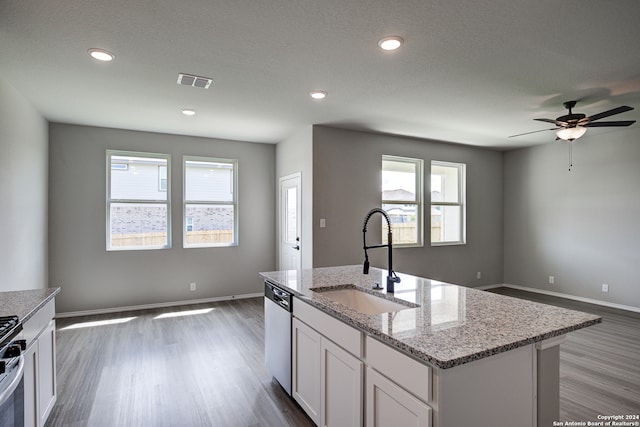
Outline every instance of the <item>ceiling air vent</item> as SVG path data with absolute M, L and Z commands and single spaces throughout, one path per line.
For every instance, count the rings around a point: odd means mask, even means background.
M 196 76 L 187 74 L 179 73 L 178 77 L 177 84 L 207 89 L 209 88 L 212 82 L 212 79 L 205 77 Z

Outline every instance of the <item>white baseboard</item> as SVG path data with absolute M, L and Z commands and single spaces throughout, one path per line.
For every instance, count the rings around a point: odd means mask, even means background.
M 486 290 L 501 287 L 505 287 L 524 291 L 537 293 L 552 296 L 578 301 L 618 309 L 640 313 L 640 307 L 637 307 L 614 303 L 588 298 L 551 291 L 503 283 L 501 284 L 486 285 L 475 288 L 476 289 Z
M 263 292 L 260 293 L 237 295 L 188 300 L 138 305 L 89 310 L 77 311 L 72 312 L 56 313 L 56 318 L 66 318 L 91 315 L 116 313 L 121 312 L 140 310 L 181 306 L 185 305 L 198 304 L 231 300 L 252 298 L 264 296 Z

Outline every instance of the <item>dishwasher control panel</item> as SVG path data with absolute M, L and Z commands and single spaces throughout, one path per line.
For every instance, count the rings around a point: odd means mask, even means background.
M 265 280 L 265 297 L 269 299 L 277 304 L 282 308 L 292 313 L 292 294 L 269 282 Z

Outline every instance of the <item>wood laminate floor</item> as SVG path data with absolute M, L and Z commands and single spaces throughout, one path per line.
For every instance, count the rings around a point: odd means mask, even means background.
M 312 422 L 271 377 L 264 366 L 264 343 L 263 298 L 233 301 L 104 315 L 57 319 L 57 358 L 58 400 L 45 426 L 99 427 L 222 426 L 313 426 Z M 65 330 L 70 325 L 100 320 L 121 319 L 136 317 L 127 323 Z M 180 317 L 156 318 L 159 314 L 192 310 L 212 307 L 209 313 Z
M 264 366 L 264 341 L 263 298 L 225 302 L 57 320 L 58 399 L 45 427 L 194 426 L 294 426 L 298 427 L 313 426 L 312 422 L 269 375 Z M 640 415 L 640 315 L 506 288 L 497 288 L 494 292 L 595 313 L 604 317 L 602 324 L 570 333 L 561 347 L 561 421 L 598 421 L 598 415 Z M 126 323 L 66 330 L 69 325 L 101 320 L 122 319 L 135 317 Z M 212 307 L 209 313 L 182 317 L 156 318 L 159 314 L 192 310 Z

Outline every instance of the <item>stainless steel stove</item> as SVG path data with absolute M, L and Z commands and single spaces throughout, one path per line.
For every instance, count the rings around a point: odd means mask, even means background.
M 23 379 L 24 363 L 24 358 L 22 353 L 26 348 L 26 342 L 23 338 L 22 333 L 22 326 L 17 316 L 11 316 L 7 317 L 0 317 L 0 426 L 5 427 L 24 427 L 24 383 Z

